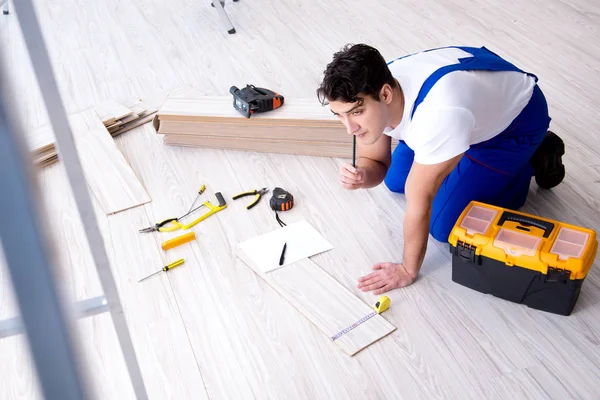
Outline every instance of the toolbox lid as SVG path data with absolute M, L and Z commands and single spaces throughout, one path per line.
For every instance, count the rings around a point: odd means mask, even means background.
M 493 209 L 480 207 L 478 206 L 472 206 L 461 222 L 460 227 L 466 229 L 468 235 L 480 234 L 485 235 L 491 224 L 494 220 L 497 214 L 497 211 Z
M 557 237 L 550 251 L 552 253 L 558 255 L 560 260 L 565 260 L 570 257 L 581 258 L 582 254 L 585 249 L 590 236 L 588 233 L 567 228 L 561 226 Z
M 493 245 L 504 250 L 508 254 L 515 256 L 527 255 L 528 256 L 535 256 L 538 248 L 542 240 L 542 238 L 502 228 L 501 228 L 495 238 Z

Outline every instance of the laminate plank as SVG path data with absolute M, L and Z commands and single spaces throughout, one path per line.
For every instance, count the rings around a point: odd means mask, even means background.
M 264 126 L 259 127 L 240 124 L 201 123 L 185 121 L 160 121 L 158 128 L 157 133 L 168 135 L 207 136 L 239 138 L 268 139 L 282 139 L 303 141 L 340 142 L 348 143 L 350 137 L 346 130 L 343 126 L 334 128 L 326 127 L 302 127 L 280 126 Z
M 26 132 L 26 137 L 28 145 L 29 150 L 34 154 L 40 154 L 45 152 L 54 150 L 54 142 L 55 140 L 53 130 L 51 125 L 43 125 L 27 133 Z
M 135 397 L 122 356 L 117 338 L 109 315 L 103 314 L 77 321 L 74 326 L 72 334 L 77 342 L 77 350 L 82 363 L 82 368 L 80 372 L 88 385 L 92 399 L 101 399 L 112 398 L 115 393 L 119 393 L 119 397 L 125 399 L 134 399 Z M 5 399 L 22 399 L 32 400 L 43 399 L 41 389 L 34 369 L 25 335 L 18 335 L 13 337 L 3 338 L 0 342 L 0 352 L 2 356 L 1 372 L 8 376 L 16 373 L 15 379 L 1 379 L 0 384 L 0 391 Z
M 36 165 L 42 165 L 40 166 L 47 165 L 49 161 L 50 162 L 51 162 L 58 159 L 57 153 L 53 151 L 45 155 L 35 157 L 33 161 Z
M 49 250 L 54 262 L 52 266 L 58 290 L 68 308 L 73 302 L 102 295 L 102 291 L 78 214 L 63 167 L 59 164 L 39 172 L 40 182 L 40 205 L 44 222 L 44 237 L 48 240 Z M 94 398 L 108 398 L 119 392 L 124 399 L 135 398 L 110 316 L 106 313 L 76 321 L 72 333 L 82 364 L 82 373 L 88 384 Z M 18 371 L 18 378 L 1 380 L 7 385 L 0 389 L 3 398 L 12 399 L 42 399 L 35 370 L 23 334 L 0 341 L 0 346 L 16 346 L 12 348 L 1 347 L 2 361 L 0 365 L 0 372 L 9 377 L 12 370 Z M 0 318 L 19 315 L 17 306 L 2 309 L 0 301 Z M 2 278 L 0 293 L 12 295 L 12 287 L 6 288 L 6 283 Z M 106 217 L 96 204 L 93 211 L 100 219 Z M 6 270 L 3 261 L 0 270 Z
M 229 268 L 222 269 L 213 257 L 231 257 L 225 249 L 215 243 L 221 238 L 219 218 L 227 209 L 199 224 L 193 229 L 197 234 L 197 239 L 189 244 L 172 249 L 167 253 L 171 259 L 184 258 L 187 263 L 162 278 L 173 286 L 173 295 L 178 305 L 192 351 L 206 386 L 209 397 L 250 398 L 259 392 L 261 371 L 266 372 L 260 362 L 260 357 L 248 357 L 247 354 L 255 354 L 256 343 L 247 342 L 245 335 L 241 334 L 251 327 L 243 325 L 244 318 L 236 305 L 239 294 L 226 289 L 232 284 L 222 277 Z M 124 150 L 152 194 L 162 194 L 144 208 L 148 208 L 147 218 L 136 222 L 135 227 L 139 229 L 172 215 L 185 213 L 196 196 L 196 190 L 202 184 L 206 184 L 207 191 L 202 201 L 215 191 L 220 190 L 214 181 L 201 174 L 192 179 L 185 176 L 189 169 L 185 163 L 177 162 L 181 154 L 175 149 L 164 148 L 151 128 L 146 125 L 124 137 L 120 137 L 117 142 L 134 142 L 147 149 L 153 161 L 126 145 Z M 140 237 L 150 236 L 157 244 L 182 232 L 144 234 Z M 256 360 L 249 365 L 248 360 Z M 257 379 L 249 378 L 248 374 Z M 225 359 L 232 361 L 224 363 Z
M 0 339 L 0 354 L 2 354 L 2 363 L 0 363 L 0 371 L 4 374 L 5 378 L 0 381 L 0 392 L 5 399 L 18 400 L 42 400 L 41 389 L 35 373 L 33 369 L 33 363 L 30 356 L 30 352 L 26 338 L 22 335 L 18 336 Z
M 92 111 L 73 115 L 69 119 L 84 172 L 89 186 L 106 214 L 112 214 L 150 202 L 151 200 L 144 188 L 102 124 Z
M 551 398 L 573 398 L 577 397 L 576 392 L 570 382 L 563 380 L 556 375 L 550 372 L 543 364 L 530 367 L 525 370 L 526 374 L 534 380 L 538 385 L 542 387 L 545 392 L 549 394 Z M 520 379 L 523 378 L 520 374 L 514 378 Z
M 490 386 L 487 393 L 487 398 L 494 399 L 515 398 L 526 399 L 539 399 L 568 398 L 566 397 L 555 397 L 558 393 L 548 391 L 530 375 L 528 370 L 521 370 L 514 373 L 504 375 L 490 382 Z M 562 386 L 562 395 L 565 394 L 564 386 Z
M 111 135 L 113 138 L 124 133 L 141 126 L 150 122 L 152 122 L 156 112 L 156 110 L 152 111 L 147 111 L 139 115 L 139 118 L 123 125 L 117 130 L 111 133 Z
M 258 113 L 246 118 L 233 107 L 233 97 L 204 96 L 195 98 L 168 98 L 158 112 L 159 120 L 184 121 L 194 121 L 257 125 L 280 125 L 289 124 L 293 126 L 342 126 L 341 122 L 332 114 L 328 107 L 324 107 L 315 99 L 286 99 L 280 108 L 264 113 Z
M 489 368 L 488 379 L 513 372 L 538 364 L 538 360 L 520 340 L 515 335 L 514 327 L 505 322 L 502 314 L 497 310 L 490 309 L 490 303 L 496 303 L 504 301 L 466 288 L 453 282 L 451 278 L 451 263 L 446 263 L 446 269 L 437 274 L 433 274 L 428 281 L 429 295 L 435 295 L 444 305 L 444 319 L 443 326 L 453 326 L 452 330 L 461 334 L 447 341 L 469 343 L 477 348 L 477 353 L 481 352 L 481 360 L 477 364 L 483 374 L 485 368 Z
M 74 302 L 100 296 L 103 292 L 74 199 L 69 186 L 64 165 L 58 164 L 39 172 L 40 179 L 41 203 L 47 225 L 47 236 L 55 262 L 54 267 L 56 282 L 68 308 Z M 73 333 L 82 359 L 82 372 L 93 398 L 99 399 L 112 397 L 116 393 L 121 393 L 123 399 L 133 399 L 135 396 L 111 317 L 106 313 L 77 320 L 74 325 L 76 329 Z M 107 218 L 97 202 L 93 202 L 93 210 L 100 225 L 102 235 L 106 237 L 105 223 Z
M 106 126 L 108 132 L 112 134 L 113 132 L 117 130 L 125 124 L 135 120 L 139 118 L 139 116 L 137 113 L 133 113 L 120 120 L 115 121 L 115 123 Z
M 243 250 L 238 249 L 238 256 L 250 267 L 277 290 L 283 298 L 290 302 L 303 314 L 329 337 L 333 337 L 339 332 L 358 321 L 374 310 L 355 297 L 341 285 L 327 274 L 316 264 L 308 259 L 301 260 L 288 267 L 266 273 L 248 257 Z M 393 332 L 396 328 L 391 325 L 380 315 L 376 315 L 337 339 L 332 341 L 343 349 L 348 355 L 353 356 L 374 342 Z
M 138 359 L 148 392 L 159 398 L 173 398 L 204 399 L 208 398 L 202 377 L 192 353 L 186 331 L 180 317 L 180 309 L 169 283 L 169 276 L 163 273 L 139 283 L 141 278 L 159 270 L 165 265 L 177 259 L 175 254 L 163 252 L 156 237 L 139 233 L 139 226 L 144 224 L 148 216 L 143 206 L 103 219 L 102 230 L 115 232 L 105 239 L 112 270 L 116 280 Z M 185 264 L 177 269 L 170 271 L 169 275 L 180 273 L 184 269 L 193 268 L 194 262 L 187 259 Z
M 138 234 L 138 223 L 146 219 L 144 206 L 107 217 L 97 204 L 95 210 L 108 255 L 145 383 L 152 397 L 202 399 L 206 396 L 201 377 L 190 352 L 185 332 L 178 314 L 178 308 L 164 275 L 139 283 L 140 278 L 159 269 L 169 261 L 160 248 L 155 238 Z M 56 180 L 59 187 L 44 185 L 43 190 L 47 192 L 45 209 L 52 211 L 51 225 L 58 244 L 67 242 L 68 246 L 61 246 L 58 262 L 60 280 L 68 282 L 72 300 L 79 300 L 98 295 L 102 293 L 83 231 L 72 196 L 66 197 L 60 194 L 69 187 L 61 164 L 43 171 L 44 175 L 60 173 Z M 114 328 L 108 315 L 103 314 L 83 321 L 81 337 L 85 347 L 86 363 L 92 378 L 91 382 L 99 398 L 110 398 L 122 393 L 123 398 L 134 398 Z M 124 384 L 130 387 L 126 390 L 117 386 Z
M 517 396 L 518 398 L 537 399 L 541 398 L 546 399 L 555 399 L 580 398 L 576 391 L 569 382 L 562 381 L 555 375 L 541 364 L 537 364 L 528 368 L 504 375 L 493 380 L 488 387 L 487 398 L 500 399 Z
M 111 125 L 117 121 L 125 118 L 129 116 L 133 113 L 132 110 L 113 100 L 107 100 L 95 107 L 95 111 L 105 126 Z
M 600 349 L 598 345 L 579 340 L 564 340 L 563 333 L 556 329 L 556 325 L 567 326 L 566 322 L 564 317 L 536 311 L 520 305 L 513 304 L 496 299 L 490 299 L 490 305 L 497 310 L 510 328 L 514 330 L 515 334 L 532 355 L 538 359 L 548 372 L 558 377 L 560 381 L 569 382 L 569 388 L 575 393 L 576 397 L 585 398 L 594 398 L 594 392 L 598 390 L 598 377 L 600 373 L 599 363 Z M 552 349 L 552 355 L 548 355 L 548 349 Z M 534 325 L 537 329 L 533 330 Z
M 154 109 L 158 111 L 163 105 L 168 98 L 187 98 L 191 96 L 195 97 L 204 95 L 197 89 L 187 84 L 174 87 L 167 90 L 163 90 L 156 92 L 150 94 L 144 98 L 143 102 L 150 108 Z
M 165 145 L 176 146 L 184 146 L 217 149 L 286 154 L 307 155 L 327 157 L 346 157 L 352 154 L 352 141 L 348 138 L 346 143 L 308 141 L 304 142 L 299 141 L 287 140 L 256 139 L 244 138 L 222 137 L 190 135 L 175 135 L 169 134 L 164 137 L 164 141 Z
M 54 142 L 55 140 L 51 125 L 50 124 L 39 127 L 27 135 L 29 149 L 33 156 L 33 163 L 37 166 L 42 168 L 53 164 L 58 161 L 58 154 Z M 112 127 L 107 127 L 108 132 L 113 138 L 139 126 L 152 121 L 157 110 L 150 107 L 137 106 L 141 113 L 132 115 Z M 140 106 L 145 103 L 139 102 Z
M 147 111 L 147 105 L 138 97 L 132 97 L 122 102 L 122 105 L 132 111 L 132 113 L 139 115 Z

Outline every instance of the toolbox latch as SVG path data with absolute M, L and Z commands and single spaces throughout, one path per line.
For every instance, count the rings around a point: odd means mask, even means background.
M 477 247 L 460 241 L 458 241 L 453 253 L 464 261 L 473 263 L 477 263 L 476 248 Z
M 547 271 L 546 281 L 549 282 L 557 282 L 564 283 L 566 284 L 570 277 L 571 272 L 568 270 L 551 267 L 548 267 L 548 273 Z

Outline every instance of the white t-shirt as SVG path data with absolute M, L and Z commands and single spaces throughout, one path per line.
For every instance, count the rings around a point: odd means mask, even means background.
M 385 129 L 384 133 L 399 140 L 403 140 L 415 153 L 415 161 L 422 164 L 433 164 L 445 161 L 468 150 L 471 145 L 490 139 L 505 130 L 524 108 L 531 97 L 535 82 L 534 78 L 520 72 L 462 71 L 455 71 L 445 75 L 435 83 L 425 98 L 418 107 L 412 119 L 410 117 L 418 92 L 425 81 L 433 72 L 445 65 L 457 64 L 459 58 L 473 56 L 458 48 L 446 48 L 416 54 L 390 62 L 389 67 L 393 75 L 399 82 L 404 93 L 405 103 L 402 121 L 394 130 L 390 127 Z

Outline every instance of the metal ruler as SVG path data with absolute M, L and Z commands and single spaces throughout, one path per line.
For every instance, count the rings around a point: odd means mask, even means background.
M 335 335 L 330 338 L 334 341 L 343 335 L 354 329 L 374 316 L 378 314 L 378 312 L 374 311 L 373 311 L 360 319 L 351 325 L 345 328 L 339 332 Z
M 375 305 L 375 311 L 372 312 L 366 315 L 351 325 L 345 328 L 330 338 L 334 341 L 343 335 L 347 333 L 360 325 L 376 315 L 381 313 L 389 308 L 391 300 L 386 296 L 381 296 Z

